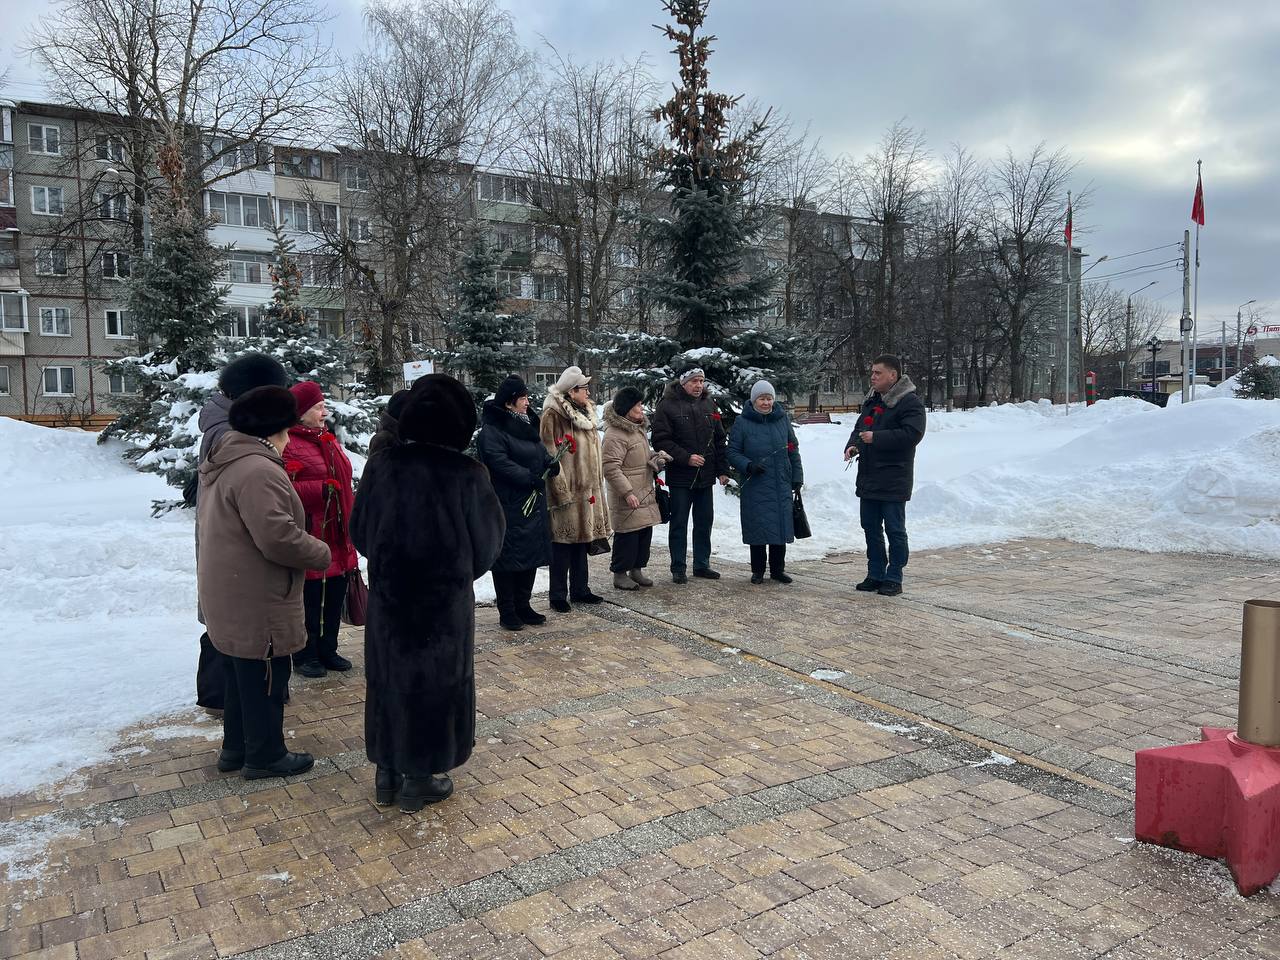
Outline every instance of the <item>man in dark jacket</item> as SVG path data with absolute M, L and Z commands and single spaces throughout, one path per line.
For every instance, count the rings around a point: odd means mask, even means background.
M 219 374 L 218 389 L 200 411 L 198 424 L 202 434 L 197 465 L 203 465 L 224 435 L 231 430 L 229 414 L 233 401 L 253 389 L 262 386 L 290 387 L 290 380 L 283 366 L 271 356 L 259 353 L 247 353 L 226 365 Z M 206 631 L 200 638 L 200 652 L 197 670 L 197 704 L 213 711 L 223 710 L 225 697 L 224 666 L 222 656 L 210 641 Z M 196 505 L 195 483 L 184 494 L 189 506 Z M 196 549 L 199 554 L 199 516 L 194 526 Z M 198 601 L 197 613 L 200 623 L 206 623 Z
M 870 372 L 871 391 L 863 403 L 857 424 L 846 445 L 845 460 L 858 457 L 856 493 L 860 500 L 860 519 L 867 543 L 868 575 L 855 589 L 894 597 L 902 592 L 903 569 L 909 560 L 905 505 L 912 493 L 915 450 L 926 430 L 926 412 L 911 380 L 901 374 L 901 360 L 887 353 L 874 359 Z M 885 535 L 889 538 L 886 556 Z
M 673 458 L 666 468 L 667 485 L 670 491 L 671 513 L 669 524 L 669 542 L 673 583 L 687 583 L 686 560 L 689 516 L 693 515 L 693 576 L 717 580 L 721 575 L 710 567 L 713 514 L 713 487 L 717 480 L 723 485 L 728 482 L 727 436 L 714 403 L 705 391 L 706 380 L 703 370 L 695 368 L 681 374 L 678 381 L 667 386 L 652 418 L 652 444 L 655 450 L 666 453 Z

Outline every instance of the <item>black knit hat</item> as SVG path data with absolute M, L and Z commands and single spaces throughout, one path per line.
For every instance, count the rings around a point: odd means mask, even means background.
M 401 440 L 440 445 L 460 451 L 467 447 L 476 428 L 477 412 L 471 395 L 459 381 L 445 374 L 429 374 L 416 380 L 399 418 L 399 431 Z
M 634 387 L 625 387 L 618 392 L 613 401 L 613 409 L 618 416 L 623 417 L 637 404 L 643 402 L 643 393 Z
M 518 376 L 510 374 L 500 385 L 496 392 L 495 398 L 497 403 L 502 406 L 512 403 L 519 398 L 528 395 L 529 391 L 524 381 Z
M 229 424 L 233 430 L 259 438 L 267 438 L 289 428 L 298 422 L 296 400 L 289 390 L 277 385 L 255 387 L 237 398 L 231 405 L 228 416 Z
M 248 353 L 227 364 L 220 373 L 218 383 L 220 391 L 229 398 L 234 400 L 254 388 L 270 385 L 288 387 L 292 384 L 284 367 L 274 358 L 262 353 Z

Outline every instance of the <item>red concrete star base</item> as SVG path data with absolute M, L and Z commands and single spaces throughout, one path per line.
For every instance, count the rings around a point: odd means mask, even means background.
M 1202 742 L 1138 751 L 1136 755 L 1135 837 L 1141 841 L 1198 854 L 1205 857 L 1226 860 L 1241 895 L 1248 896 L 1269 885 L 1280 873 L 1280 748 L 1261 747 L 1239 740 L 1233 731 L 1221 728 L 1202 728 Z

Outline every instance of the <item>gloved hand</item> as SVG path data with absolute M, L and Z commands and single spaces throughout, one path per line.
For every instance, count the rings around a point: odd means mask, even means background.
M 531 476 L 531 486 L 534 491 L 541 492 L 545 490 L 545 479 L 539 474 L 535 474 Z
M 800 492 L 803 486 L 803 482 L 796 481 L 792 485 L 793 492 L 798 493 Z
M 747 471 L 749 478 L 750 476 L 763 475 L 766 471 L 766 467 L 761 463 L 757 461 L 753 461 L 749 463 Z
M 555 477 L 559 475 L 561 471 L 561 466 L 559 462 L 551 465 L 548 470 L 548 477 Z

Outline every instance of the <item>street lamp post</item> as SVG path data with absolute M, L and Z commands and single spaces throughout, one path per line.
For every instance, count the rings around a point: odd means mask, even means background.
M 1157 337 L 1153 336 L 1147 343 L 1147 348 L 1151 351 L 1152 359 L 1151 382 L 1151 391 L 1153 403 L 1156 393 L 1156 359 L 1158 352 L 1163 346 L 1162 341 Z
M 1159 282 L 1154 280 L 1133 291 L 1127 295 L 1126 317 L 1125 338 L 1124 342 L 1126 350 L 1131 349 L 1129 337 L 1132 335 L 1132 297 L 1141 291 L 1149 288 Z M 1123 371 L 1124 369 L 1124 364 L 1122 364 L 1122 389 L 1126 383 Z

